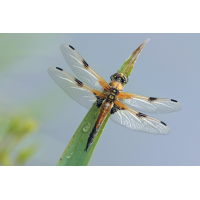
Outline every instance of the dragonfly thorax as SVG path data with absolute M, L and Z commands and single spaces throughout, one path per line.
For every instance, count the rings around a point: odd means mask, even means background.
M 122 91 L 123 89 L 123 84 L 120 82 L 116 80 L 114 80 L 110 83 L 111 89 L 114 89 L 118 91 L 118 93 L 119 95 L 119 91 Z
M 117 97 L 119 93 L 119 90 L 114 87 L 111 87 L 109 92 L 107 94 L 107 101 L 109 102 L 113 102 L 117 100 Z
M 110 88 L 110 93 L 114 95 L 118 95 L 119 94 L 119 90 L 113 87 Z

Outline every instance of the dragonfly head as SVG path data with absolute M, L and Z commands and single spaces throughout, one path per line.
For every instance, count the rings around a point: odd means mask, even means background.
M 121 73 L 116 73 L 110 77 L 111 81 L 116 80 L 122 83 L 122 84 L 126 84 L 128 82 L 128 78 Z

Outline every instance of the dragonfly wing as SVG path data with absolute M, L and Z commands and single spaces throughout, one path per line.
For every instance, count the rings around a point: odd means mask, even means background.
M 89 86 L 96 89 L 100 91 L 104 91 L 104 89 L 107 91 L 109 91 L 110 87 L 107 82 L 94 71 L 88 64 L 80 55 L 71 45 L 64 44 L 60 46 L 61 50 L 61 51 L 66 61 L 75 74 L 85 83 Z
M 121 92 L 118 97 L 120 101 L 124 103 L 134 109 L 142 112 L 153 113 L 166 113 L 173 112 L 181 110 L 182 106 L 181 105 L 178 101 L 172 99 L 160 98 L 150 97 L 140 96 L 140 95 L 123 92 Z
M 114 106 L 111 111 L 111 120 L 127 128 L 137 131 L 145 132 L 155 134 L 169 134 L 169 128 L 165 123 L 161 121 L 151 117 L 139 112 L 137 112 L 131 109 L 124 104 L 118 101 L 116 101 Z
M 97 97 L 102 98 L 102 100 L 106 96 L 102 93 L 89 87 L 62 69 L 61 68 L 53 67 L 52 67 L 48 69 L 48 72 L 53 79 L 69 96 L 77 102 L 87 108 L 90 109 L 97 99 Z

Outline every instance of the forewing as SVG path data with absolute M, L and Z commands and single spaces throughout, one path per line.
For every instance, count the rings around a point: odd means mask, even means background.
M 113 113 L 115 114 L 111 114 L 111 120 L 127 128 L 137 131 L 145 132 L 155 134 L 169 134 L 169 128 L 165 123 L 161 121 L 151 117 L 139 112 L 137 112 L 129 108 L 124 104 L 118 101 L 116 101 L 115 103 L 116 109 L 117 107 L 116 112 Z
M 89 86 L 96 89 L 100 91 L 103 91 L 104 89 L 107 91 L 109 91 L 110 87 L 107 82 L 94 71 L 88 64 L 80 55 L 71 45 L 64 44 L 60 46 L 61 50 L 61 51 L 66 61 L 75 74 L 85 83 Z
M 166 113 L 173 112 L 181 110 L 182 106 L 181 105 L 178 101 L 171 99 L 162 98 L 148 97 L 138 95 L 129 93 L 121 92 L 118 96 L 119 100 L 132 108 L 138 111 L 150 113 Z
M 96 97 L 106 98 L 104 97 L 106 96 L 102 93 L 89 87 L 62 69 L 60 68 L 54 67 L 52 67 L 48 69 L 48 72 L 53 79 L 69 96 L 77 102 L 87 108 L 90 109 L 97 99 Z

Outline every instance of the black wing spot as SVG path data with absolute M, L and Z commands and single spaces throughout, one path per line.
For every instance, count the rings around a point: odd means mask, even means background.
M 87 62 L 83 59 L 83 63 L 85 68 L 89 68 L 87 67 L 89 66 Z
M 124 108 L 122 108 L 118 107 L 115 103 L 110 112 L 112 114 L 113 114 L 118 111 L 120 110 L 124 110 Z
M 148 116 L 144 114 L 139 112 L 136 114 L 138 117 L 145 117 Z
M 83 83 L 79 80 L 75 78 L 76 83 L 77 81 L 78 86 L 82 87 L 83 85 Z
M 61 71 L 62 71 L 64 70 L 58 67 L 55 68 Z
M 149 99 L 148 100 L 152 102 L 153 101 L 157 100 L 157 98 L 153 97 L 149 97 Z
M 176 100 L 172 99 L 171 100 L 171 101 L 176 102 L 178 102 Z
M 166 126 L 167 126 L 165 123 L 161 121 L 162 124 Z
M 70 45 L 68 46 L 73 50 L 75 50 L 75 48 Z

